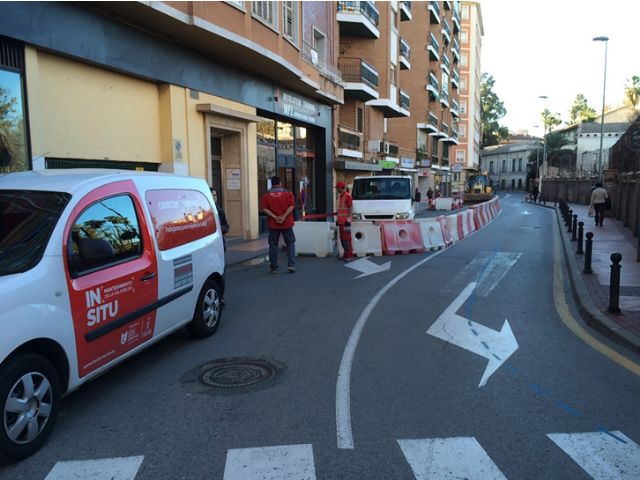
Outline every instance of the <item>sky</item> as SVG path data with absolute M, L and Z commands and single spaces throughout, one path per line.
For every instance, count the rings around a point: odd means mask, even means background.
M 528 130 L 529 134 L 541 136 L 543 132 L 540 112 L 546 107 L 559 114 L 564 122 L 568 121 L 570 108 L 577 94 L 582 93 L 599 116 L 602 109 L 605 43 L 592 41 L 595 36 L 609 36 L 608 46 L 605 103 L 611 107 L 622 105 L 625 85 L 632 75 L 640 75 L 640 53 L 638 47 L 638 32 L 640 28 L 640 1 L 636 0 L 536 0 L 480 0 L 484 29 L 481 63 L 481 72 L 491 74 L 496 81 L 494 90 L 504 103 L 507 113 L 500 122 L 512 131 Z M 546 101 L 539 96 L 548 96 Z

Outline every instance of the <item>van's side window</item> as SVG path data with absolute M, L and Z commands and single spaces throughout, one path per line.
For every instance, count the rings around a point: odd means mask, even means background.
M 80 214 L 74 222 L 68 241 L 68 264 L 72 275 L 79 275 L 91 272 L 104 267 L 139 257 L 143 249 L 138 219 L 132 199 L 127 195 L 119 195 L 103 199 L 91 205 Z

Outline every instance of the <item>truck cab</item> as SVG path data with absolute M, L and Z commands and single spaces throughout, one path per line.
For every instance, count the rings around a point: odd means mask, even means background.
M 407 220 L 415 217 L 415 208 L 413 202 L 413 188 L 411 176 L 359 176 L 354 179 L 352 193 L 353 204 L 352 217 L 354 221 Z

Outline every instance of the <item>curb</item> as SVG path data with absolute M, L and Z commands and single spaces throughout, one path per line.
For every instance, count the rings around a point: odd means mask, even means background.
M 551 207 L 555 210 L 557 225 L 562 241 L 563 249 L 565 258 L 568 268 L 569 277 L 575 302 L 581 315 L 588 325 L 595 330 L 623 346 L 635 352 L 640 352 L 640 337 L 619 326 L 596 308 L 590 296 L 575 257 L 571 248 L 571 244 L 562 227 L 562 220 L 558 209 Z

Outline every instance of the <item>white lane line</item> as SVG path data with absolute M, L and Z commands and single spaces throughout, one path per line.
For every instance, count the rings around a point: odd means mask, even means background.
M 596 480 L 636 480 L 640 478 L 640 446 L 619 431 L 612 432 L 597 432 L 566 434 L 548 434 L 547 436 L 566 453 L 586 472 Z
M 228 450 L 223 480 L 316 480 L 312 445 L 308 444 L 294 445 L 254 448 L 236 449 Z
M 397 440 L 417 480 L 456 480 L 461 479 L 506 480 L 506 478 L 474 437 L 457 437 L 453 438 L 418 439 L 412 440 Z
M 520 252 L 493 252 L 485 251 L 480 253 L 457 275 L 452 283 L 455 285 L 464 281 L 470 277 L 477 277 L 477 285 L 474 295 L 486 298 L 519 259 L 523 254 Z
M 372 311 L 383 296 L 398 282 L 407 275 L 444 251 L 440 250 L 420 261 L 395 277 L 372 298 L 361 313 L 348 339 L 341 361 L 338 373 L 336 388 L 336 411 L 337 445 L 339 449 L 354 449 L 354 444 L 351 418 L 350 399 L 350 378 L 356 349 L 363 330 Z
M 135 456 L 131 457 L 120 457 L 90 460 L 57 462 L 54 467 L 45 478 L 45 480 L 68 480 L 72 479 L 93 480 L 133 480 L 135 477 L 142 463 L 144 456 Z

